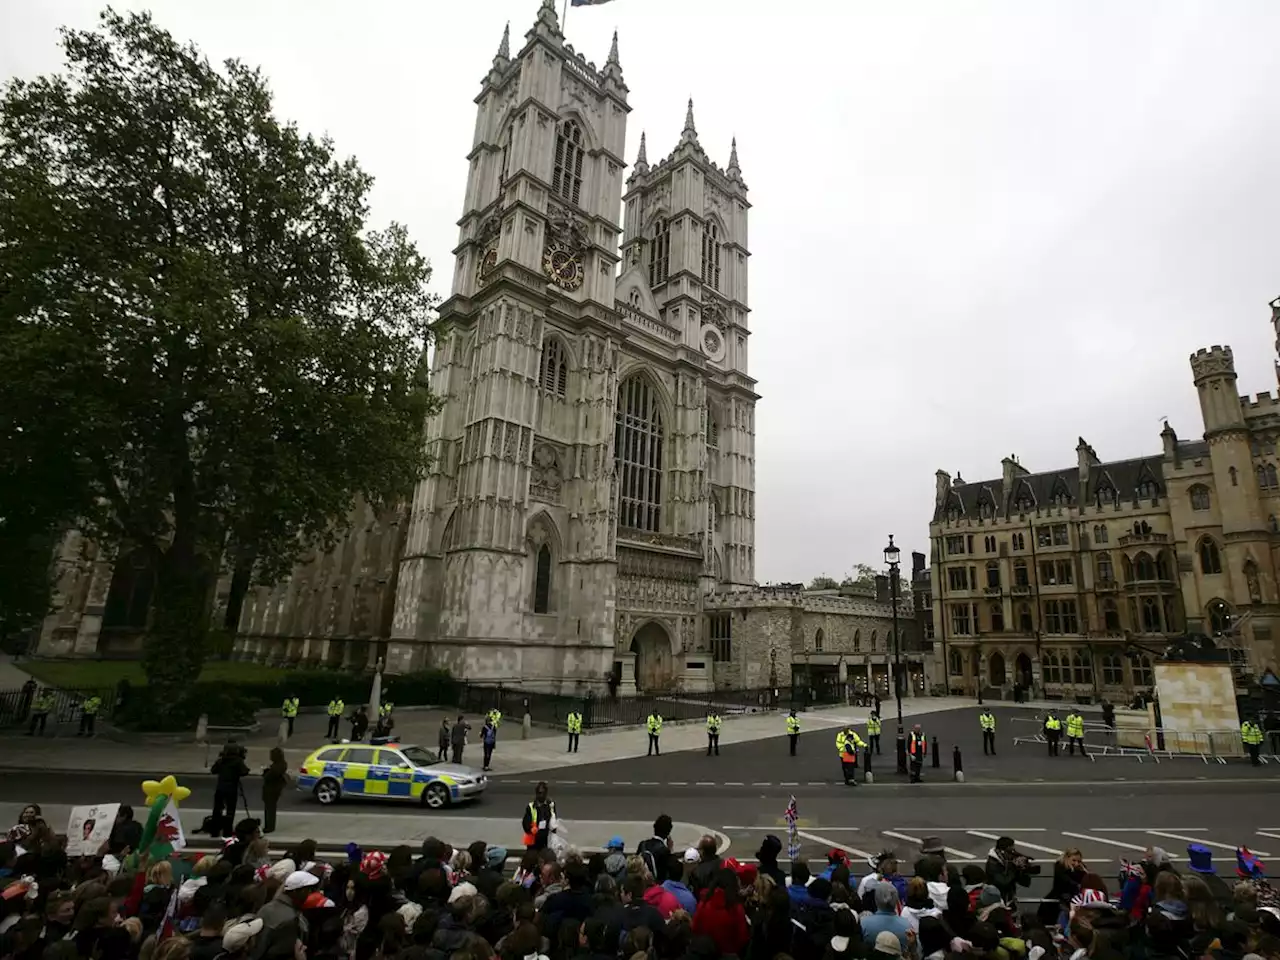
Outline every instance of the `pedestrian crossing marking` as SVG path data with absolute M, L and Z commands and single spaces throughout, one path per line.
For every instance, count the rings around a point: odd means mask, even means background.
M 861 857 L 868 860 L 872 855 L 867 852 L 815 834 L 801 830 L 797 830 L 797 835 L 822 845 L 841 850 Z
M 1280 834 L 1271 832 L 1264 830 L 1258 830 L 1256 831 L 1259 835 L 1274 839 L 1280 840 Z
M 1163 837 L 1225 849 L 1235 852 L 1238 845 L 1217 842 L 1194 836 L 1189 836 L 1158 830 L 1146 831 L 1153 835 Z M 1271 855 L 1265 851 L 1256 850 L 1252 851 L 1259 856 L 1266 857 Z
M 1140 852 L 1145 852 L 1146 847 L 1120 841 L 1078 833 L 1066 831 L 1062 831 L 1062 835 L 1076 839 L 1099 843 Z
M 923 842 L 921 838 L 903 833 L 887 830 L 880 832 L 885 836 L 919 845 Z M 950 847 L 944 847 L 944 849 L 951 857 L 965 860 L 976 859 L 973 854 Z
M 1017 845 L 1050 854 L 1056 858 L 1060 856 L 1062 851 L 1029 842 L 1023 841 Z M 993 833 L 970 830 L 965 833 L 993 841 L 999 840 L 999 835 Z

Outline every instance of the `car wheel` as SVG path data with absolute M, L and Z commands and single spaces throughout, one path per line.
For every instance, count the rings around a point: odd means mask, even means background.
M 324 778 L 318 782 L 315 788 L 314 793 L 317 800 L 324 805 L 329 805 L 337 802 L 341 794 L 341 788 L 339 783 L 333 778 Z
M 422 801 L 425 806 L 432 809 L 441 809 L 449 805 L 450 799 L 449 791 L 446 786 L 440 783 L 431 783 L 425 788 Z

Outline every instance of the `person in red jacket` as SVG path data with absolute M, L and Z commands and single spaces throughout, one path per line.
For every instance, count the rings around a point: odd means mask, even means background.
M 708 936 L 714 941 L 721 955 L 741 955 L 750 940 L 750 932 L 740 894 L 739 879 L 731 869 L 723 869 L 717 872 L 711 884 L 702 895 L 692 921 L 692 931 L 695 936 Z

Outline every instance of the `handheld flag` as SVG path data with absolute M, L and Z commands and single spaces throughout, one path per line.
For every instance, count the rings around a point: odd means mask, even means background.
M 788 857 L 793 860 L 799 856 L 800 848 L 797 828 L 798 810 L 795 798 L 791 796 L 783 816 L 788 826 Z

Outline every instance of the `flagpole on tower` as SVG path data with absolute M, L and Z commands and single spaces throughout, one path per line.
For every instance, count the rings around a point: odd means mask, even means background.
M 565 23 L 567 19 L 568 0 L 563 0 L 562 6 L 561 27 L 561 31 L 563 32 Z

